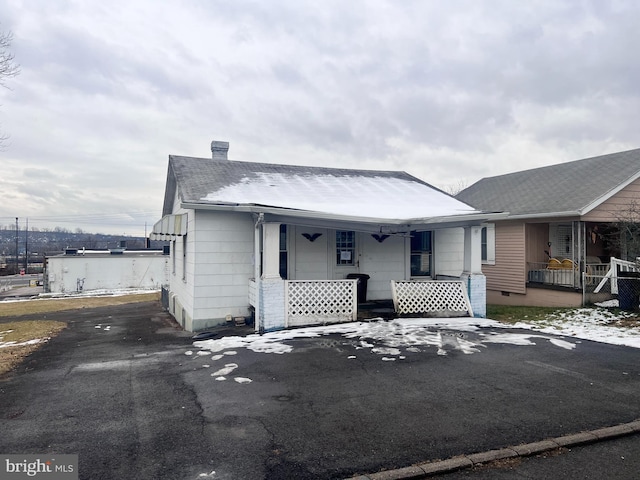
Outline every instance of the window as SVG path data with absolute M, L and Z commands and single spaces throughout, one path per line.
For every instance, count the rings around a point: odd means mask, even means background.
M 182 238 L 183 255 L 182 270 L 182 280 L 186 282 L 186 278 L 187 256 L 187 237 L 185 234 Z
M 355 231 L 336 231 L 336 265 L 344 265 L 351 266 L 355 264 Z
M 411 234 L 411 276 L 431 276 L 432 245 L 432 232 L 428 231 L 419 232 L 413 231 Z
M 487 232 L 487 227 L 482 227 L 481 232 L 481 257 L 482 261 L 486 262 L 488 258 Z
M 488 264 L 495 265 L 495 224 L 491 223 L 492 224 L 483 224 L 481 230 L 481 260 L 483 264 Z
M 287 250 L 287 230 L 286 225 L 282 224 L 280 226 L 280 244 L 279 251 L 280 249 L 279 268 L 279 273 L 281 278 L 286 280 L 287 278 L 288 257 Z
M 175 275 L 176 273 L 176 241 L 175 239 L 171 241 L 171 247 L 172 267 L 172 274 Z

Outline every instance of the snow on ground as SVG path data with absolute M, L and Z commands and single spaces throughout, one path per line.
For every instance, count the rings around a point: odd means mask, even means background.
M 80 298 L 106 296 L 120 296 L 136 294 L 158 293 L 161 289 L 98 289 L 89 291 L 77 292 L 55 293 L 40 293 L 36 295 L 14 298 L 15 297 L 0 298 L 0 302 L 4 303 L 54 299 L 59 299 Z M 41 289 L 43 287 L 37 287 Z
M 519 322 L 513 325 L 514 328 L 530 329 L 539 332 L 612 344 L 640 348 L 640 327 L 636 326 L 624 327 L 624 318 L 634 317 L 634 314 L 625 312 L 614 312 L 601 308 L 579 308 L 549 316 L 544 322 L 529 323 L 525 321 Z
M 109 296 L 119 296 L 137 294 L 155 293 L 160 292 L 160 289 L 152 289 L 125 288 L 121 289 L 100 289 L 78 292 L 56 293 L 39 294 L 38 298 L 59 298 L 82 297 Z
M 0 341 L 0 346 L 0 348 L 11 347 L 27 345 L 31 345 L 46 341 L 48 339 L 33 339 L 28 341 L 20 342 L 10 341 L 6 342 Z M 2 336 L 0 339 L 1 340 Z
M 544 322 L 532 322 L 522 321 L 512 325 L 488 319 L 470 318 L 406 318 L 389 321 L 375 319 L 365 322 L 355 322 L 302 328 L 242 336 L 231 336 L 194 342 L 193 346 L 201 351 L 194 357 L 212 355 L 210 361 L 215 362 L 237 353 L 238 348 L 246 348 L 255 352 L 282 354 L 293 352 L 294 346 L 287 342 L 294 339 L 323 340 L 315 344 L 320 347 L 332 347 L 349 354 L 346 358 L 350 360 L 357 359 L 359 355 L 378 355 L 382 362 L 405 361 L 407 353 L 434 352 L 439 356 L 445 356 L 453 350 L 468 354 L 475 354 L 494 344 L 507 344 L 519 346 L 529 346 L 544 342 L 562 349 L 573 350 L 584 340 L 594 341 L 640 348 L 640 331 L 638 327 L 625 327 L 625 318 L 635 318 L 633 313 L 608 310 L 604 308 L 579 308 L 550 315 Z M 237 363 L 226 363 L 211 375 L 216 381 L 225 381 L 228 375 L 239 367 Z M 252 380 L 244 377 L 234 377 L 236 383 L 247 384 Z M 321 339 L 332 334 L 331 341 Z M 189 350 L 185 354 L 193 357 L 193 351 Z M 201 366 L 209 369 L 210 362 Z M 347 345 L 353 348 L 341 350 Z M 638 325 L 635 321 L 629 325 Z
M 33 339 L 26 341 L 22 342 L 10 341 L 3 341 L 6 334 L 13 332 L 15 330 L 9 329 L 11 330 L 6 330 L 0 331 L 0 348 L 12 347 L 26 345 L 31 345 L 46 341 L 48 339 L 44 338 Z

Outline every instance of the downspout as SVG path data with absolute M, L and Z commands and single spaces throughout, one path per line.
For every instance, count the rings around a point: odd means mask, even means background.
M 254 326 L 256 333 L 261 333 L 263 330 L 260 318 L 261 304 L 261 277 L 260 270 L 262 259 L 260 254 L 261 230 L 261 226 L 264 222 L 264 213 L 258 213 L 254 226 L 254 279 L 256 291 L 254 310 L 255 321 L 254 322 Z

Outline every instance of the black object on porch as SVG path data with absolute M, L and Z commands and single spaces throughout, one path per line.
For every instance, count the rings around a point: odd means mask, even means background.
M 357 273 L 351 273 L 346 276 L 347 279 L 358 279 L 357 286 L 357 299 L 358 303 L 365 303 L 366 301 L 367 290 L 369 275 L 365 274 Z

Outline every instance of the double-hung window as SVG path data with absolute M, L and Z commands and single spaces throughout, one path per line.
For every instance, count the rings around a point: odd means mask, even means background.
M 288 264 L 287 239 L 287 228 L 286 224 L 280 224 L 279 253 L 279 273 L 281 278 L 287 280 Z
M 495 252 L 496 248 L 495 241 L 495 224 L 492 223 L 482 224 L 481 233 L 481 258 L 482 264 L 486 264 L 495 265 Z
M 432 231 L 413 231 L 411 234 L 411 276 L 431 276 L 432 270 Z

